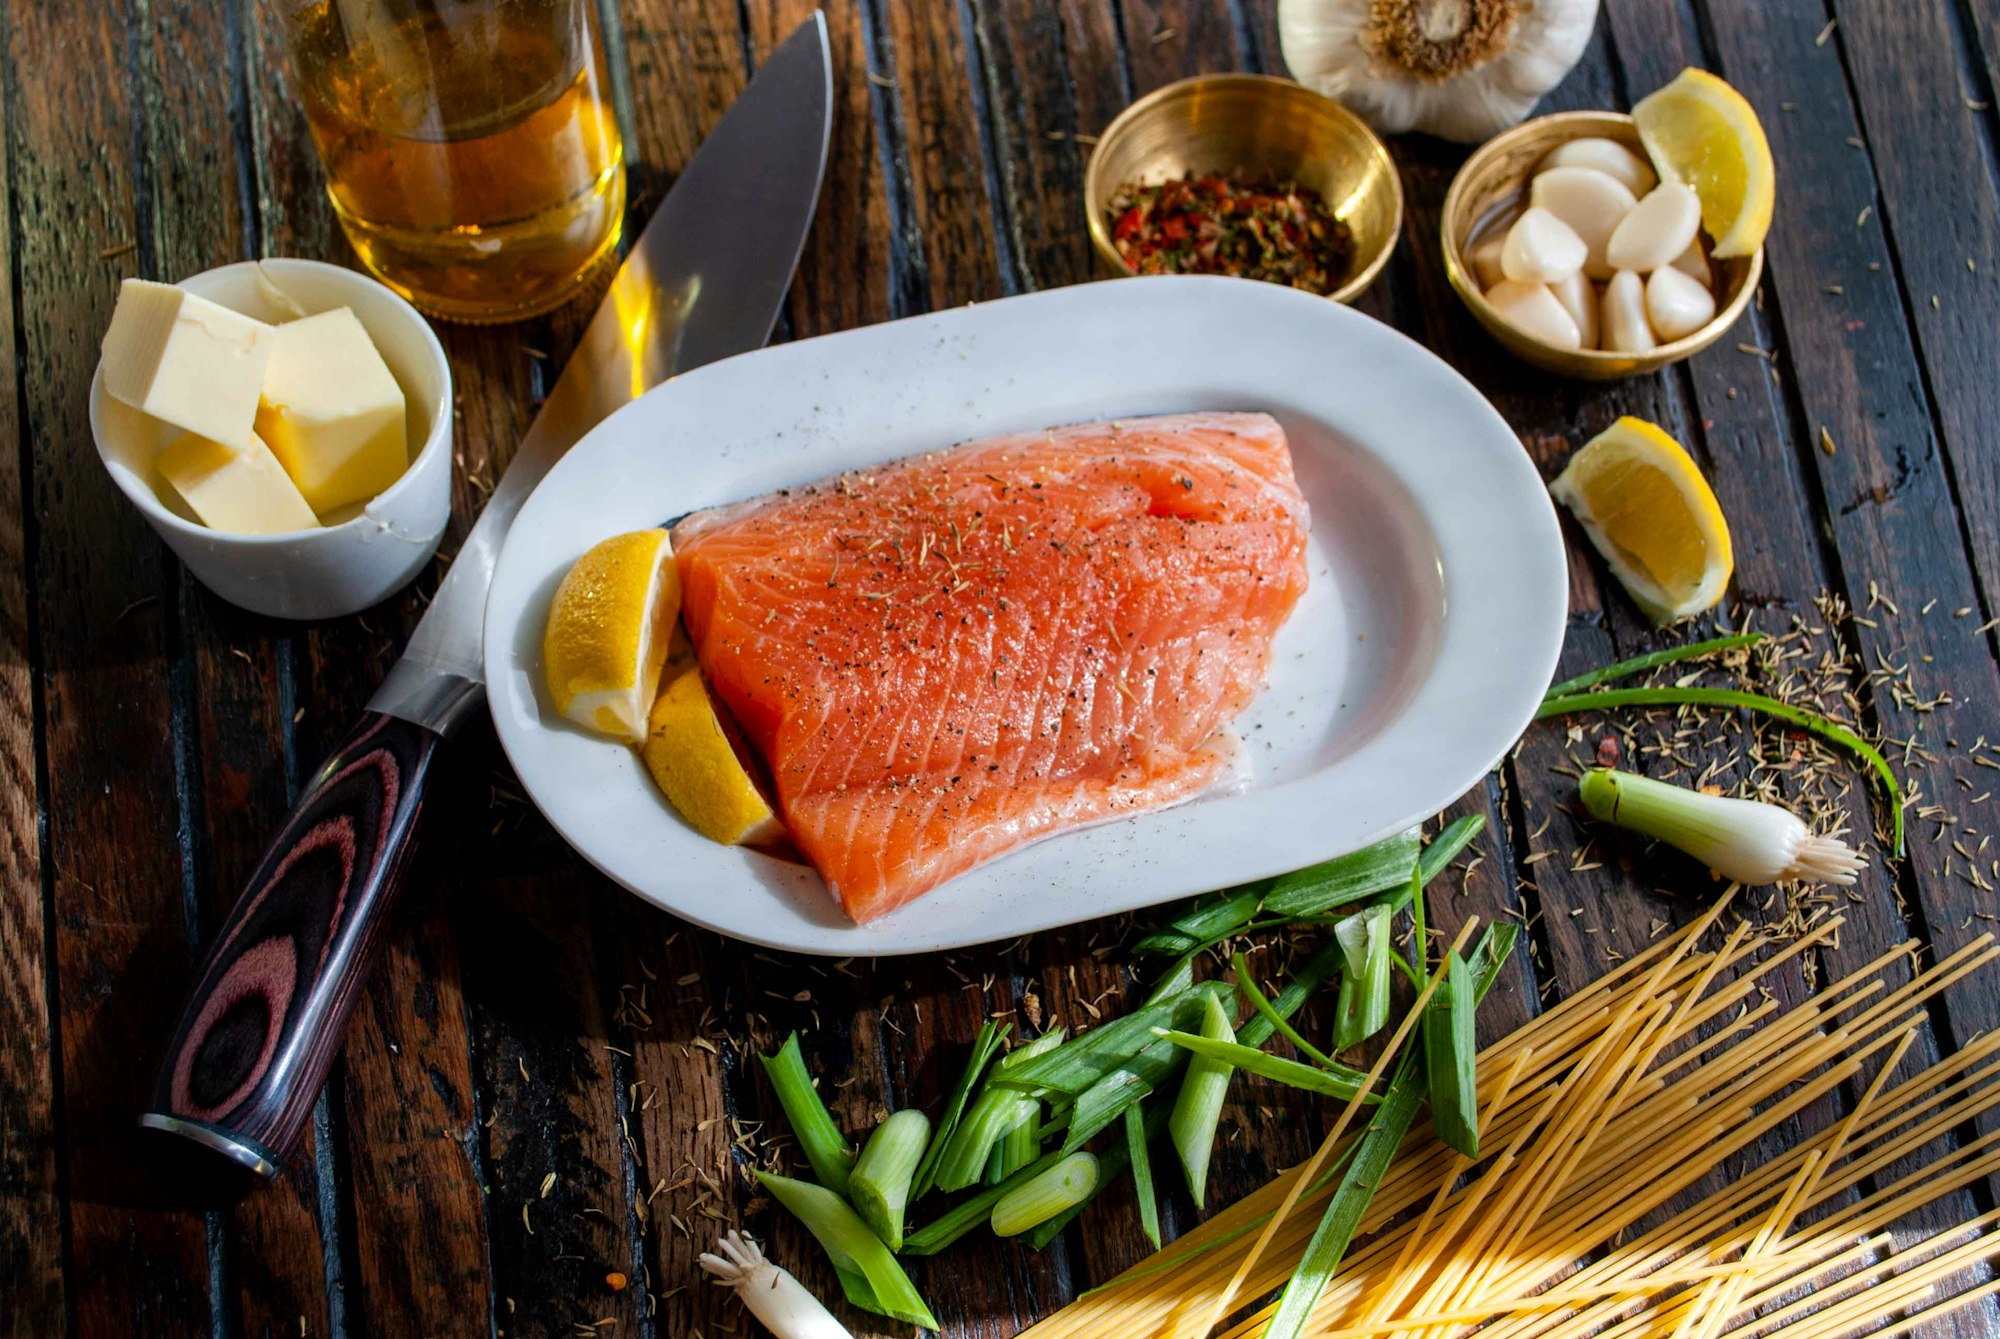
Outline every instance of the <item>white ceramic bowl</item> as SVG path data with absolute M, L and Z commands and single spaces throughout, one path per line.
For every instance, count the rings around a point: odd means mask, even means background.
M 112 478 L 194 576 L 224 600 L 260 614 L 301 620 L 345 616 L 375 604 L 411 580 L 433 556 L 450 516 L 452 385 L 448 360 L 431 327 L 413 307 L 379 282 L 341 266 L 298 258 L 261 261 L 265 276 L 309 314 L 346 306 L 354 311 L 405 392 L 409 442 L 421 444 L 404 476 L 350 516 L 320 529 L 271 535 L 241 536 L 204 527 L 159 489 L 154 463 L 160 450 L 181 432 L 107 395 L 99 366 L 90 390 L 90 421 L 98 452 Z M 275 323 L 292 318 L 258 276 L 258 262 L 241 262 L 182 279 L 180 287 L 245 314 Z

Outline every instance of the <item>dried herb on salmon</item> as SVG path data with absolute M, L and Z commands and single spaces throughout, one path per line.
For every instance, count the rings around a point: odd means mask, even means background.
M 1331 293 L 1349 274 L 1353 257 L 1353 233 L 1317 192 L 1290 182 L 1242 183 L 1214 174 L 1188 176 L 1152 185 L 1128 184 L 1117 193 L 1111 207 L 1113 241 L 1121 256 L 1140 274 L 1217 274 L 1275 282 L 1322 295 Z

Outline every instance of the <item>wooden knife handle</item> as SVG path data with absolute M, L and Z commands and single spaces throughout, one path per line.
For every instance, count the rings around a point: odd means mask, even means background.
M 358 725 L 317 772 L 210 946 L 158 1077 L 151 1108 L 140 1125 L 181 1135 L 263 1176 L 274 1178 L 309 1120 L 357 995 L 381 945 L 393 896 L 411 850 L 428 772 L 441 735 L 394 717 L 366 711 Z

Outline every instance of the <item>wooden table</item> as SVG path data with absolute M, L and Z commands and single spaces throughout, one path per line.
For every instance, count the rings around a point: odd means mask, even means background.
M 837 1114 L 857 1129 L 887 1107 L 936 1102 L 979 1018 L 1034 1010 L 1079 1028 L 1122 999 L 1120 927 L 1103 923 L 947 957 L 836 963 L 752 951 L 691 929 L 604 884 L 525 804 L 486 728 L 453 749 L 410 898 L 317 1113 L 313 1145 L 278 1185 L 206 1215 L 161 1204 L 129 1137 L 196 955 L 297 786 L 377 683 L 438 575 L 360 618 L 284 626 L 234 612 L 193 584 L 116 492 L 90 449 L 84 394 L 119 279 L 181 275 L 260 253 L 347 259 L 265 15 L 246 0 L 13 4 L 0 31 L 6 112 L 0 358 L 18 368 L 0 398 L 12 449 L 0 463 L 0 1328 L 19 1335 L 737 1334 L 734 1303 L 697 1280 L 692 1258 L 751 1198 L 736 1172 L 776 1112 L 751 1055 L 799 1027 Z M 1440 352 L 1491 395 L 1545 470 L 1619 413 L 1659 420 L 1696 451 L 1736 529 L 1738 573 L 1730 617 L 1827 626 L 1822 591 L 1853 607 L 1829 632 L 1876 673 L 1856 688 L 1868 726 L 1917 745 L 1913 858 L 1864 881 L 1820 970 L 1837 973 L 1907 935 L 1954 948 L 2000 909 L 1962 859 L 2000 819 L 1985 741 L 2000 740 L 2000 677 L 1991 622 L 2000 593 L 2000 287 L 1993 92 L 2000 54 L 2000 0 L 1608 0 L 1593 43 L 1551 107 L 1620 107 L 1692 62 L 1723 72 L 1764 114 L 1784 185 L 1760 302 L 1729 338 L 1682 369 L 1604 389 L 1559 383 L 1503 357 L 1448 292 L 1435 241 L 1439 204 L 1461 150 L 1425 140 L 1395 146 L 1411 205 L 1397 258 L 1359 305 Z M 1272 0 L 829 0 L 839 111 L 825 197 L 781 332 L 792 338 L 1094 277 L 1078 200 L 1088 141 L 1134 95 L 1195 71 L 1281 68 Z M 1695 907 L 1700 878 L 1619 843 L 1581 872 L 1563 757 L 1596 739 L 1548 725 L 1456 810 L 1490 817 L 1480 862 L 1442 913 L 1526 916 L 1533 941 L 1483 1014 L 1488 1033 L 1512 1026 Z M 614 56 L 629 129 L 635 216 L 644 216 L 767 50 L 809 12 L 810 0 L 626 0 Z M 1144 1252 L 1124 1193 L 1043 1254 L 981 1240 L 914 1271 L 952 1335 L 1006 1336 Z M 459 381 L 455 545 L 558 367 L 584 312 L 516 328 L 440 328 Z M 1277 1097 L 1232 1112 L 1215 1181 L 1228 1201 L 1306 1152 L 1324 1117 Z M 1567 673 L 1655 643 L 1591 556 L 1576 548 Z M 1947 995 L 1921 1052 L 2000 1024 L 2000 992 L 1976 980 Z M 831 1280 L 795 1227 L 762 1206 L 749 1219 L 822 1292 Z M 2000 1333 L 1989 1311 L 1962 1328 Z

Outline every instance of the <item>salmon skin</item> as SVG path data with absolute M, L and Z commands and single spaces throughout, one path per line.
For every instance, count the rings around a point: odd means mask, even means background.
M 687 629 L 709 680 L 768 767 L 778 808 L 793 840 L 849 916 L 861 923 L 885 914 L 969 868 L 1039 837 L 1191 798 L 1225 771 L 1234 740 L 1226 727 L 1263 686 L 1273 637 L 1305 590 L 1308 517 L 1281 426 L 1265 414 L 1203 413 L 1092 423 L 992 438 L 688 516 L 673 529 Z

